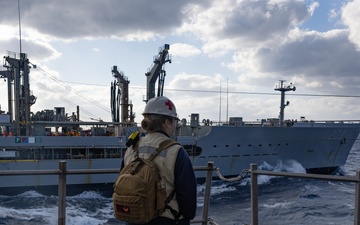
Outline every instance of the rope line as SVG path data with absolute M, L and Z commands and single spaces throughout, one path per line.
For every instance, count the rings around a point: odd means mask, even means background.
M 208 221 L 210 225 L 220 225 L 214 221 L 213 218 L 208 218 Z
M 221 180 L 231 182 L 240 181 L 238 180 L 244 179 L 247 173 L 247 170 L 242 170 L 240 174 L 236 177 L 230 178 L 225 178 L 220 172 L 219 168 L 217 167 L 213 170 L 215 170 L 215 172 L 219 178 Z

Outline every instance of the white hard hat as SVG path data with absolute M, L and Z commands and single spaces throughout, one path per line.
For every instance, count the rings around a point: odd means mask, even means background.
M 143 115 L 152 114 L 163 115 L 168 116 L 173 118 L 178 119 L 176 111 L 176 108 L 172 101 L 166 97 L 162 96 L 158 97 L 156 97 L 149 100 L 146 105 L 144 110 Z

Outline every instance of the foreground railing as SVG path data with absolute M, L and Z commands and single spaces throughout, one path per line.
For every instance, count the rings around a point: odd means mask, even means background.
M 258 181 L 257 176 L 260 175 L 276 176 L 291 177 L 304 178 L 309 179 L 328 180 L 346 182 L 351 182 L 356 183 L 355 188 L 355 204 L 354 221 L 354 225 L 360 225 L 360 216 L 359 218 L 360 212 L 360 173 L 358 170 L 355 177 L 345 176 L 324 175 L 318 174 L 302 174 L 298 173 L 278 172 L 273 171 L 257 170 L 257 164 L 250 164 L 250 171 L 245 171 L 251 174 L 250 183 L 251 181 L 251 225 L 258 225 Z
M 251 195 L 251 225 L 259 225 L 258 216 L 259 216 L 258 209 L 258 175 L 278 176 L 287 177 L 292 177 L 308 179 L 327 180 L 356 183 L 355 190 L 354 225 L 360 225 L 360 172 L 356 171 L 356 176 L 336 176 L 332 175 L 306 174 L 257 170 L 257 164 L 250 164 L 250 170 L 244 170 L 243 173 L 250 173 Z M 67 175 L 92 174 L 100 174 L 119 173 L 119 169 L 81 169 L 67 170 L 66 165 L 66 161 L 59 161 L 59 170 L 6 170 L 0 171 L 0 176 L 29 175 L 59 175 L 58 198 L 58 225 L 65 225 L 66 219 L 66 179 Z M 201 225 L 216 224 L 208 214 L 210 202 L 210 196 L 212 181 L 213 171 L 218 172 L 218 168 L 214 167 L 214 162 L 208 162 L 208 166 L 198 167 L 194 167 L 194 171 L 207 171 L 204 198 L 204 203 L 202 212 L 202 216 L 200 220 L 192 220 L 191 223 L 200 223 Z M 220 176 L 219 179 L 226 181 L 236 181 L 239 179 L 227 179 Z M 239 177 L 244 178 L 244 176 L 240 176 Z
M 66 180 L 67 175 L 92 174 L 100 174 L 119 173 L 119 168 L 115 169 L 79 169 L 67 170 L 66 161 L 59 161 L 59 170 L 6 170 L 0 171 L 0 176 L 28 175 L 59 175 L 58 192 L 58 225 L 66 225 Z M 204 199 L 204 203 L 201 220 L 192 220 L 191 223 L 199 223 L 203 225 L 209 224 L 207 223 L 212 219 L 208 217 L 208 213 L 210 201 L 210 195 L 212 179 L 212 173 L 214 170 L 213 162 L 208 162 L 208 166 L 198 167 L 194 167 L 194 171 L 207 171 L 205 187 Z

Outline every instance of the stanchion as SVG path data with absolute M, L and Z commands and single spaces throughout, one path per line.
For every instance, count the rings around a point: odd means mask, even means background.
M 360 172 L 358 171 L 357 170 L 356 175 L 357 181 L 355 187 L 355 207 L 354 224 L 356 225 L 360 225 L 360 217 L 359 219 L 360 211 L 360 193 Z
M 213 166 L 214 163 L 210 161 L 209 163 L 208 161 L 208 167 L 207 171 L 206 184 L 204 196 L 204 203 L 202 217 L 202 225 L 207 225 L 208 215 L 209 206 L 210 202 L 210 197 L 212 180 Z
M 251 177 L 251 225 L 258 225 L 258 189 L 257 174 L 252 172 L 257 171 L 257 166 L 256 164 L 252 164 L 250 165 Z
M 58 225 L 65 225 L 66 219 L 66 161 L 59 161 L 59 177 L 58 196 Z

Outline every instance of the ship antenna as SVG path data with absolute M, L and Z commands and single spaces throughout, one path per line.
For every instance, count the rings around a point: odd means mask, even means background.
M 228 86 L 228 76 L 227 79 L 227 105 L 226 118 L 226 123 L 229 124 L 228 118 L 229 120 L 228 113 L 228 93 L 229 95 Z
M 220 103 L 219 108 L 219 126 L 221 122 L 221 99 L 222 95 L 221 97 L 222 92 L 221 87 L 221 78 L 220 81 L 220 94 L 219 92 L 220 96 L 220 100 L 219 98 Z
M 290 91 L 295 91 L 296 89 L 296 87 L 291 83 L 287 86 L 284 85 L 285 80 L 280 80 L 279 85 L 273 90 L 279 91 L 281 92 L 281 96 L 280 111 L 279 116 L 280 122 L 280 126 L 283 127 L 284 125 L 284 111 L 285 107 L 289 105 L 290 103 L 288 100 L 285 104 L 285 92 Z
M 20 55 L 22 52 L 22 47 L 21 32 L 21 25 L 20 10 L 20 0 L 18 0 L 18 18 L 19 22 L 18 20 L 19 24 L 19 34 L 20 48 Z

